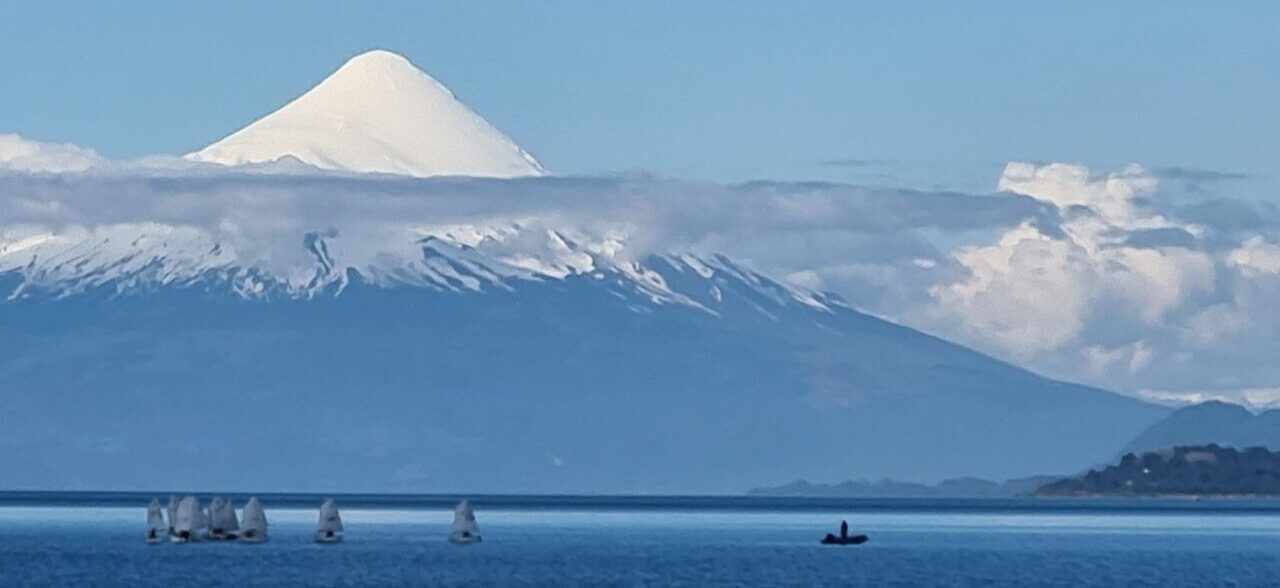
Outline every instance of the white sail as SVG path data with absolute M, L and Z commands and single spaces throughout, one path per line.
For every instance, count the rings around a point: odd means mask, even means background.
M 454 519 L 449 539 L 455 543 L 475 543 L 481 540 L 480 531 L 475 516 L 474 511 L 469 502 L 464 500 L 455 507 Z
M 215 497 L 211 503 L 209 509 L 210 520 L 209 525 L 209 537 L 217 539 L 233 539 L 237 536 L 240 526 L 236 516 L 233 502 L 224 500 L 220 497 Z
M 166 509 L 168 525 L 168 533 L 173 536 L 174 533 L 174 523 L 179 501 L 175 495 L 170 495 Z
M 162 507 L 158 499 L 153 498 L 147 508 L 147 521 L 146 542 L 152 544 L 162 542 L 168 535 L 168 526 L 165 520 Z
M 242 542 L 259 543 L 267 541 L 268 535 L 268 524 L 263 507 L 256 497 L 251 497 L 244 507 L 242 515 L 242 528 L 239 538 Z
M 240 524 L 236 512 L 233 500 L 229 499 L 225 503 L 223 520 L 225 521 L 226 528 L 233 531 L 240 531 Z
M 316 542 L 331 543 L 341 541 L 344 531 L 342 521 L 336 505 L 332 499 L 326 499 L 320 509 L 318 527 L 315 536 Z
M 221 497 L 214 497 L 207 506 L 207 510 L 210 526 L 212 526 L 214 515 L 222 508 L 223 500 Z
M 197 540 L 200 530 L 205 527 L 206 521 L 199 500 L 193 496 L 187 496 L 181 500 L 175 512 L 174 530 L 173 541 L 178 542 L 185 542 Z

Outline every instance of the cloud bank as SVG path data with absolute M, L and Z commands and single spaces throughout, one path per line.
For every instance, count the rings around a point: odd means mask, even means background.
M 1222 196 L 1203 188 L 1210 172 L 1198 172 L 1196 187 L 1174 195 L 1168 175 L 1135 166 L 1102 174 L 1078 165 L 1009 163 L 990 194 L 880 189 L 841 184 L 765 182 L 731 185 L 647 177 L 536 178 L 512 180 L 428 179 L 325 173 L 291 163 L 231 169 L 166 158 L 134 162 L 107 162 L 89 150 L 4 136 L 0 138 L 0 271 L 32 272 L 51 258 L 76 259 L 96 255 L 122 257 L 140 245 L 125 237 L 139 234 L 168 251 L 216 251 L 214 263 L 255 266 L 284 275 L 306 275 L 318 262 L 305 236 L 325 234 L 334 263 L 358 267 L 392 264 L 415 255 L 415 238 L 444 231 L 485 231 L 516 227 L 547 229 L 597 240 L 599 250 L 625 258 L 655 253 L 720 253 L 798 286 L 835 292 L 859 308 L 965 343 L 1048 374 L 1169 402 L 1224 398 L 1260 405 L 1280 404 L 1280 369 L 1274 348 L 1280 326 L 1280 217 L 1276 207 Z
M 105 160 L 92 150 L 68 144 L 57 144 L 32 141 L 15 134 L 0 134 L 0 169 L 5 169 L 26 172 L 62 173 L 82 171 L 105 164 Z

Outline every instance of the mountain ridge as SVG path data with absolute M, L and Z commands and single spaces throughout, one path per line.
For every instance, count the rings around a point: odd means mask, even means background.
M 287 490 L 651 493 L 732 492 L 799 475 L 815 479 L 848 470 L 902 478 L 977 476 L 1006 478 L 1097 463 L 1167 410 L 1101 390 L 1052 381 L 944 340 L 857 312 L 836 298 L 795 290 L 719 257 L 644 256 L 639 261 L 594 265 L 606 255 L 580 257 L 582 242 L 534 231 L 540 243 L 570 245 L 562 254 L 504 275 L 510 243 L 486 233 L 440 233 L 418 243 L 421 258 L 373 276 L 343 263 L 322 234 L 299 244 L 313 252 L 315 285 L 294 291 L 266 272 L 227 265 L 183 281 L 152 272 L 157 262 L 135 257 L 138 270 L 104 277 L 95 269 L 70 292 L 60 280 L 27 282 L 30 263 L 0 273 L 0 288 L 12 294 L 0 302 L 0 408 L 15 425 L 0 434 L 0 466 L 10 473 L 3 485 L 28 488 L 131 488 L 183 484 Z M 317 479 L 314 460 L 327 462 L 329 474 Z
M 1216 445 L 1239 448 L 1264 447 L 1273 450 L 1280 450 L 1280 410 L 1275 409 L 1255 413 L 1240 405 L 1217 401 L 1209 401 L 1181 408 L 1145 430 L 1124 446 L 1120 453 L 1141 453 L 1166 449 L 1177 446 Z

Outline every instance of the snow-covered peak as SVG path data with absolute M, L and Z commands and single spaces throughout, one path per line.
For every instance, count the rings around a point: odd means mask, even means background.
M 318 85 L 285 106 L 204 149 L 187 155 L 187 159 L 229 165 L 272 162 L 290 157 L 322 169 L 363 173 L 386 173 L 424 177 L 444 175 L 495 177 L 501 178 L 543 175 L 543 166 L 508 137 L 455 98 L 446 87 L 398 54 L 378 49 L 354 57 Z
M 326 295 L 341 295 L 354 278 L 381 287 L 412 287 L 459 294 L 518 290 L 524 282 L 570 281 L 593 284 L 611 291 L 639 313 L 661 306 L 685 307 L 719 316 L 729 305 L 738 304 L 772 320 L 780 308 L 801 308 L 828 312 L 844 303 L 815 292 L 787 286 L 738 265 L 723 256 L 657 255 L 630 250 L 625 236 L 611 231 L 583 231 L 554 227 L 535 220 L 475 224 L 406 227 L 403 231 L 379 234 L 387 239 L 374 243 L 333 233 L 308 233 L 297 241 L 296 250 L 265 253 L 250 243 L 233 244 L 226 236 L 193 227 L 145 223 L 46 231 L 34 227 L 0 230 L 0 303 L 28 298 L 62 298 L 93 292 L 127 296 L 166 287 L 220 290 L 248 299 L 285 297 L 303 299 Z M 737 292 L 734 304 L 724 295 Z

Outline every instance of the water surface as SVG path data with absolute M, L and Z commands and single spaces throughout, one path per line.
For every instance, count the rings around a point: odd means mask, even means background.
M 1041 508 L 993 503 L 993 507 L 915 504 L 898 510 L 886 505 L 815 510 L 791 507 L 742 510 L 707 508 L 583 509 L 494 507 L 477 511 L 485 541 L 477 546 L 452 546 L 445 539 L 451 514 L 446 508 L 344 509 L 348 541 L 334 547 L 310 543 L 316 511 L 268 506 L 272 539 L 264 545 L 210 543 L 148 546 L 142 542 L 144 507 L 0 506 L 0 586 L 634 586 L 746 587 L 765 586 L 1140 586 L 1163 587 L 1270 586 L 1280 585 L 1280 511 L 1229 503 L 1222 510 L 1204 506 L 1164 509 L 1140 502 L 1127 509 L 1121 504 L 1063 508 L 1061 503 Z M 817 539 L 836 528 L 843 517 L 854 531 L 871 534 L 871 542 L 859 547 L 822 547 Z

